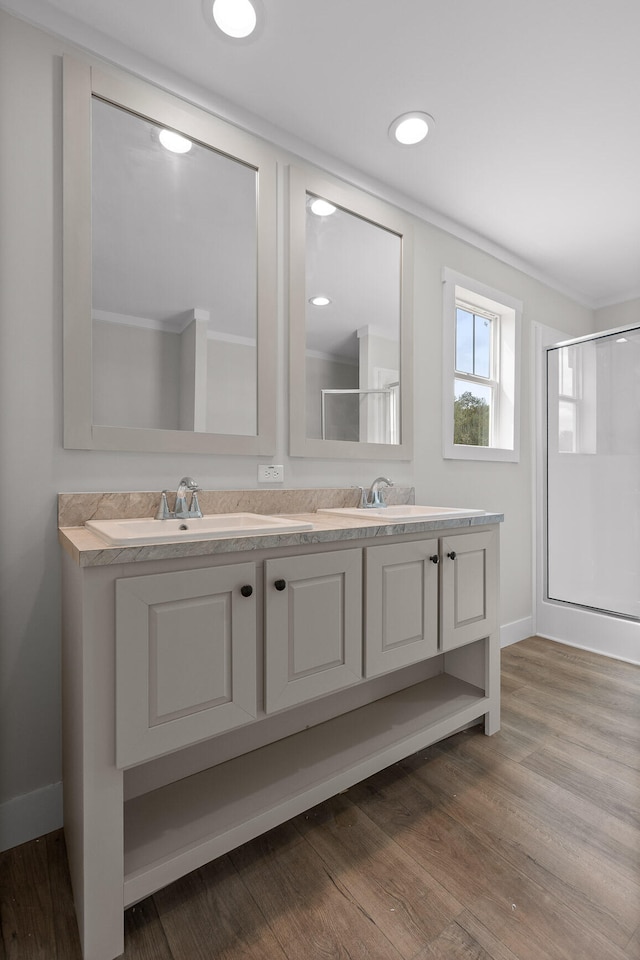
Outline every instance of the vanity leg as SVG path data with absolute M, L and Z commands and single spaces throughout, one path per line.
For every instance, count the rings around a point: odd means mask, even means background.
M 484 715 L 484 731 L 485 735 L 490 736 L 496 733 L 500 730 L 500 713 L 499 709 L 495 709 L 488 712 Z
M 113 637 L 113 591 L 106 588 L 102 575 L 88 576 L 63 553 L 63 643 L 62 647 L 64 824 L 71 878 L 84 960 L 113 960 L 124 952 L 123 894 L 123 773 L 115 767 L 114 664 Z
M 486 639 L 485 662 L 485 693 L 490 698 L 491 706 L 484 719 L 484 734 L 490 736 L 498 732 L 500 728 L 501 708 L 500 704 L 501 686 L 501 677 L 500 673 L 501 657 L 499 632 Z
M 122 817 L 117 817 L 117 805 L 111 802 L 117 792 L 102 779 L 101 786 L 105 793 L 100 799 L 93 789 L 86 790 L 83 796 L 65 803 L 65 832 L 77 919 L 84 960 L 114 960 L 124 953 L 124 936 L 122 862 Z M 78 800 L 84 806 L 81 815 L 74 809 Z
M 445 672 L 474 685 L 484 690 L 488 708 L 484 714 L 484 733 L 490 736 L 500 730 L 500 653 L 498 636 L 494 633 L 481 640 L 444 652 L 444 666 Z

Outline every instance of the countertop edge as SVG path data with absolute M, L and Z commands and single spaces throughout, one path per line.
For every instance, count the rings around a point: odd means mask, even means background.
M 61 545 L 75 563 L 82 567 L 90 567 L 135 562 L 177 559 L 294 546 L 388 537 L 491 525 L 504 522 L 504 513 L 487 513 L 453 518 L 393 523 L 372 519 L 338 518 L 310 513 L 285 515 L 290 519 L 313 523 L 313 529 L 298 532 L 243 536 L 148 544 L 141 546 L 108 546 L 98 536 L 82 526 L 58 528 L 58 538 Z

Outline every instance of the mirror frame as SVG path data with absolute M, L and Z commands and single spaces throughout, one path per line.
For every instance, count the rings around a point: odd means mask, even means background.
M 261 455 L 274 454 L 276 447 L 276 366 L 277 359 L 276 294 L 277 290 L 276 209 L 276 155 L 267 143 L 158 88 L 117 71 L 107 71 L 65 56 L 63 60 L 63 354 L 64 448 L 144 452 Z M 257 434 L 248 436 L 205 433 L 168 429 L 138 428 L 94 424 L 92 416 L 92 287 L 91 216 L 91 108 L 93 95 L 151 121 L 176 130 L 256 170 L 257 238 Z
M 413 441 L 412 339 L 413 237 L 412 223 L 408 214 L 367 193 L 312 168 L 289 166 L 289 263 L 290 421 L 290 455 L 303 457 L 370 460 L 408 460 L 412 459 Z M 308 193 L 322 197 L 339 207 L 399 236 L 401 243 L 401 280 L 399 294 L 400 317 L 400 444 L 315 439 L 306 437 L 306 222 Z

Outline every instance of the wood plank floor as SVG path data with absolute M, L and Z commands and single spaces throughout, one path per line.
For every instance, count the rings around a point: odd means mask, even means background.
M 475 727 L 413 756 L 164 889 L 125 913 L 126 960 L 443 960 L 640 960 L 640 668 L 533 637 L 502 651 L 503 707 L 501 732 L 488 739 Z M 0 855 L 0 960 L 81 960 L 61 830 Z

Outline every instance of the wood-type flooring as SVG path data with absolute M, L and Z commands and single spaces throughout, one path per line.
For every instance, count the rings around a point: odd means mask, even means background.
M 640 668 L 533 636 L 502 651 L 502 731 L 487 739 L 478 727 L 458 734 L 403 761 L 175 883 L 125 912 L 125 959 L 136 960 L 640 960 Z M 62 830 L 0 854 L 0 960 L 81 960 Z

